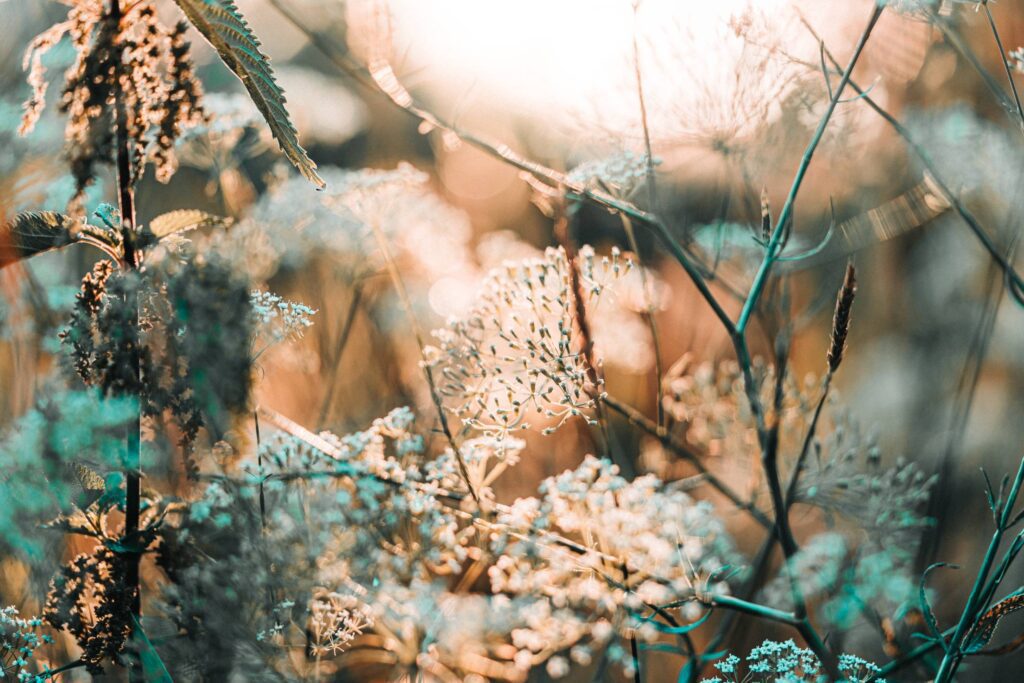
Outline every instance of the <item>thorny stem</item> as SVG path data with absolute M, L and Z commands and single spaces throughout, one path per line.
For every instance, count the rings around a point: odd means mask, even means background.
M 136 271 L 140 264 L 140 255 L 136 250 L 136 219 L 134 199 L 134 180 L 132 176 L 130 142 L 127 129 L 128 116 L 120 91 L 116 88 L 114 97 L 116 140 L 116 170 L 123 250 L 123 267 Z M 139 396 L 140 406 L 127 429 L 125 525 L 124 534 L 126 538 L 133 538 L 139 530 L 141 502 L 141 396 Z M 131 609 L 134 624 L 139 623 L 141 618 L 141 597 L 139 569 L 141 554 L 134 549 L 127 556 L 126 582 L 133 593 Z M 111 21 L 118 23 L 116 35 L 120 35 L 122 15 L 120 0 L 111 0 L 110 11 Z M 134 300 L 126 302 L 134 312 L 133 319 L 128 324 L 135 328 L 128 333 L 129 338 L 138 336 L 138 302 L 134 295 L 130 295 Z M 141 680 L 142 672 L 138 660 L 132 657 L 128 674 L 131 680 Z M 137 347 L 131 360 L 136 381 L 140 380 L 141 362 Z
M 873 30 L 885 7 L 883 3 L 873 3 L 872 12 L 867 25 L 862 33 L 847 67 L 843 72 L 841 79 L 834 91 L 828 107 L 803 155 L 788 196 L 782 209 L 761 265 L 752 285 L 736 325 L 739 334 L 744 332 L 755 309 L 766 282 L 772 266 L 781 248 L 782 237 L 786 232 L 793 213 L 796 198 L 815 152 L 846 87 L 850 80 L 853 71 Z
M 388 272 L 408 318 L 420 353 L 422 366 L 441 427 L 460 469 L 460 473 L 473 500 L 479 505 L 480 500 L 471 480 L 467 466 L 448 423 L 447 414 L 433 377 L 433 373 L 427 359 L 424 338 L 406 287 L 388 246 L 387 239 L 380 227 L 374 221 L 370 221 L 372 229 L 377 239 L 379 247 L 385 260 Z
M 945 683 L 953 678 L 965 654 L 961 650 L 963 640 L 976 621 L 979 612 L 986 607 L 984 598 L 989 590 L 986 580 L 994 562 L 1002 540 L 1011 518 L 1021 487 L 1024 482 L 1024 458 L 1022 458 L 1016 475 L 1010 490 L 1002 505 L 990 543 L 979 570 L 973 587 L 935 678 L 935 683 Z

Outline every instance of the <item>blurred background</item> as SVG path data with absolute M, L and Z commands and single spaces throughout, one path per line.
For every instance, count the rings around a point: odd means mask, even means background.
M 349 170 L 410 165 L 427 174 L 424 192 L 400 207 L 391 238 L 421 326 L 429 330 L 465 310 L 487 269 L 554 244 L 551 221 L 531 202 L 535 191 L 510 164 L 416 118 L 341 67 L 384 60 L 417 103 L 453 127 L 562 172 L 646 152 L 637 83 L 642 82 L 651 150 L 657 160 L 655 193 L 640 180 L 612 189 L 642 207 L 656 211 L 713 275 L 712 288 L 734 316 L 763 252 L 758 244 L 762 190 L 776 213 L 783 203 L 798 162 L 829 97 L 818 40 L 844 65 L 871 11 L 872 2 L 548 0 L 392 0 L 385 14 L 378 3 L 335 0 L 238 0 L 283 84 L 300 138 L 330 185 L 324 194 L 292 176 L 239 84 L 197 35 L 193 43 L 214 121 L 179 149 L 180 170 L 167 186 L 147 175 L 137 195 L 141 221 L 186 206 L 234 218 L 239 265 L 274 291 L 318 310 L 313 327 L 296 343 L 276 346 L 261 357 L 257 401 L 311 428 L 347 433 L 402 404 L 430 408 L 417 347 L 371 240 L 354 233 L 325 208 L 331 184 Z M 906 458 L 941 476 L 930 509 L 938 524 L 925 538 L 921 557 L 961 564 L 965 569 L 934 576 L 937 617 L 946 625 L 956 617 L 990 533 L 981 467 L 996 481 L 1024 456 L 1024 311 L 1007 297 L 1000 272 L 967 227 L 936 193 L 920 161 L 888 124 L 848 89 L 801 189 L 788 253 L 804 252 L 832 234 L 821 253 L 779 265 L 791 280 L 796 331 L 791 367 L 796 377 L 823 373 L 834 298 L 848 257 L 857 264 L 859 285 L 848 355 L 835 383 L 840 401 L 876 437 L 884 460 Z M 986 19 L 969 2 L 937 5 L 942 24 L 921 18 L 907 1 L 883 16 L 853 79 L 912 133 L 943 177 L 990 232 L 997 249 L 1011 255 L 1020 233 L 1024 132 L 1006 106 L 1008 86 Z M 659 374 L 687 355 L 693 365 L 733 358 L 728 339 L 681 269 L 639 225 L 636 257 L 651 273 L 657 340 L 632 305 L 594 331 L 610 393 L 653 417 L 657 411 Z M 58 331 L 95 254 L 74 248 L 0 269 L 0 426 L 25 413 L 54 371 Z M 17 136 L 22 103 L 28 95 L 21 53 L 31 38 L 64 15 L 66 7 L 47 0 L 5 0 L 0 5 L 0 205 L 5 214 L 27 209 L 63 210 L 73 188 L 60 157 L 63 121 L 51 106 L 31 137 Z M 586 426 L 573 424 L 550 437 L 531 436 L 523 462 L 502 482 L 499 499 L 531 494 L 540 479 L 576 465 L 592 442 Z M 713 447 L 709 467 L 742 491 L 758 489 L 754 443 L 739 441 Z M 586 205 L 574 227 L 574 238 L 605 253 L 613 244 L 633 252 L 620 217 Z M 671 478 L 689 476 L 623 423 L 613 422 L 612 438 L 641 470 Z M 0 559 L 1 602 L 32 605 L 47 576 L 31 577 L 14 557 Z M 1024 2 L 1003 0 L 991 6 L 1007 51 L 1024 44 Z M 1004 681 L 1024 663 L 1024 654 L 971 665 L 970 680 Z M 757 548 L 761 531 L 734 514 L 729 525 L 747 552 Z M 749 331 L 754 354 L 769 355 L 770 314 Z M 53 77 L 71 62 L 72 50 L 63 44 L 45 59 Z M 85 209 L 114 198 L 110 181 L 91 188 Z M 755 645 L 770 632 L 744 633 Z

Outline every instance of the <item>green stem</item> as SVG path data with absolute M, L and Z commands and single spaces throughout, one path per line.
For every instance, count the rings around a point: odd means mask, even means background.
M 862 33 L 850 61 L 834 91 L 828 107 L 803 155 L 788 196 L 780 214 L 763 260 L 754 280 L 736 325 L 737 331 L 741 334 L 745 331 L 765 285 L 772 266 L 780 250 L 782 237 L 792 216 L 796 198 L 815 152 L 846 87 L 849 82 L 854 68 L 861 55 L 873 29 L 886 6 L 881 3 L 873 3 L 873 9 L 867 26 Z
M 995 41 L 1010 87 L 1019 118 L 1022 126 L 1024 126 L 1024 110 L 1006 55 L 999 33 L 989 6 L 988 0 L 983 0 L 983 4 L 993 37 Z
M 988 590 L 986 579 L 994 562 L 1024 479 L 1024 459 L 1023 457 L 1008 495 L 1001 508 L 996 528 L 957 626 L 935 678 L 935 683 L 945 683 L 951 680 L 963 658 L 961 647 L 964 639 L 976 620 L 979 612 L 985 608 L 982 598 Z
M 137 270 L 140 264 L 140 255 L 136 250 L 136 221 L 134 195 L 134 181 L 131 165 L 131 142 L 127 132 L 128 117 L 123 98 L 117 95 L 115 90 L 116 173 L 123 248 L 123 267 L 133 271 Z M 142 396 L 138 395 L 139 409 L 127 428 L 126 441 L 126 491 L 124 537 L 134 544 L 140 521 L 141 503 L 141 408 Z M 141 618 L 140 562 L 141 554 L 133 550 L 127 556 L 126 582 L 133 593 L 131 611 L 134 623 L 138 623 Z M 136 339 L 136 346 L 141 342 L 138 325 L 138 296 L 133 294 L 125 304 L 135 311 L 128 336 Z M 120 0 L 110 0 L 110 19 L 117 24 L 116 36 L 120 36 L 120 26 L 123 16 Z M 129 677 L 131 681 L 141 680 L 142 673 L 140 661 L 133 657 L 129 665 Z M 141 360 L 137 346 L 131 360 L 136 381 L 141 379 Z

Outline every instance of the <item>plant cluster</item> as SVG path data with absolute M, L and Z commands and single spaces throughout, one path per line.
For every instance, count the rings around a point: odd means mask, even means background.
M 986 492 L 996 529 L 957 623 L 943 631 L 926 581 L 941 563 L 919 568 L 917 545 L 934 524 L 927 507 L 941 478 L 911 459 L 888 459 L 830 389 L 851 355 L 857 281 L 852 261 L 838 286 L 819 376 L 797 377 L 789 362 L 798 324 L 792 311 L 793 285 L 782 265 L 814 256 L 788 252 L 796 196 L 836 109 L 852 89 L 878 107 L 850 77 L 885 9 L 939 21 L 945 10 L 929 2 L 877 2 L 850 62 L 835 75 L 820 53 L 829 96 L 778 217 L 762 193 L 758 223 L 749 227 L 755 257 L 734 315 L 714 290 L 718 257 L 699 242 L 679 241 L 659 210 L 650 137 L 645 128 L 645 153 L 619 153 L 559 172 L 458 130 L 419 106 L 380 54 L 363 69 L 346 53 L 329 55 L 431 129 L 482 148 L 525 173 L 557 244 L 542 250 L 500 232 L 472 245 L 470 219 L 430 189 L 430 176 L 409 164 L 359 171 L 317 167 L 302 148 L 268 59 L 233 0 L 175 0 L 187 20 L 166 27 L 151 0 L 68 0 L 68 17 L 33 40 L 25 57 L 32 94 L 24 108 L 23 133 L 42 118 L 47 81 L 42 57 L 67 36 L 75 53 L 58 107 L 68 118 L 64 141 L 75 188 L 68 211 L 20 212 L 0 230 L 0 266 L 77 244 L 100 252 L 66 302 L 51 384 L 0 440 L 0 549 L 50 576 L 39 619 L 23 619 L 14 607 L 0 608 L 0 679 L 43 682 L 78 667 L 96 676 L 124 667 L 130 680 L 334 680 L 525 681 L 534 676 L 655 679 L 650 655 L 666 652 L 682 663 L 678 680 L 718 682 L 892 680 L 914 664 L 947 683 L 969 656 L 993 653 L 990 643 L 1001 619 L 1024 606 L 1024 589 L 1003 589 L 1024 543 L 1017 506 L 1024 469 Z M 353 302 L 337 334 L 337 365 L 358 313 L 385 319 L 405 346 L 371 340 L 379 352 L 416 356 L 417 384 L 397 406 L 359 431 L 308 428 L 257 400 L 274 351 L 321 329 L 319 310 L 271 291 L 275 276 L 301 274 L 313 258 L 331 259 Z M 135 191 L 149 164 L 164 183 L 176 172 L 176 145 L 222 174 L 232 153 L 248 159 L 265 122 L 300 177 L 282 178 L 237 222 L 188 207 L 139 222 Z M 665 370 L 656 318 L 671 288 L 643 258 L 634 227 L 643 227 L 679 267 L 731 345 L 734 358 L 702 361 L 687 353 Z M 203 96 L 185 35 L 195 28 L 242 83 L 250 99 L 228 102 Z M 575 465 L 544 478 L 530 495 L 509 496 L 511 473 L 557 443 L 573 443 Z M 1012 297 L 1024 303 L 1022 277 L 933 168 L 941 198 L 979 237 Z M 616 395 L 605 364 L 632 374 L 653 373 L 654 418 Z M 624 244 L 589 246 L 574 235 L 589 205 L 617 214 Z M 741 617 L 802 640 L 766 640 L 743 659 L 732 654 Z M 86 190 L 108 164 L 114 167 L 118 202 L 85 215 Z M 426 337 L 417 322 L 427 303 L 449 316 Z M 660 459 L 634 457 L 632 429 L 660 448 Z M 739 517 L 759 533 L 760 549 L 749 553 L 736 530 Z M 859 648 L 890 658 L 883 666 L 844 650 Z M 755 328 L 767 338 L 763 359 L 754 356 Z M 296 198 L 312 184 L 324 191 L 299 205 Z M 1012 86 L 1011 60 L 991 23 Z M 636 67 L 638 105 L 645 112 L 640 64 Z

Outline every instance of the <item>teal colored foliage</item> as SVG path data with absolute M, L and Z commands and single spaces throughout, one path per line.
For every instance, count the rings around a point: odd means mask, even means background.
M 0 443 L 0 460 L 5 464 L 0 473 L 0 544 L 8 549 L 37 557 L 46 538 L 38 530 L 39 525 L 74 510 L 78 503 L 83 503 L 84 488 L 78 464 L 101 474 L 124 468 L 126 459 L 125 430 L 138 414 L 138 401 L 128 397 L 103 398 L 97 390 L 74 391 L 66 390 L 51 393 L 20 419 Z
M 780 642 L 765 640 L 760 646 L 753 648 L 744 660 L 732 653 L 714 665 L 722 675 L 703 679 L 703 683 L 823 683 L 828 680 L 821 663 L 811 650 L 800 648 L 791 640 Z M 870 679 L 878 683 L 885 683 L 885 678 L 871 678 L 880 673 L 880 669 L 874 664 L 854 655 L 842 654 L 839 658 L 838 667 L 843 683 L 864 683 Z

